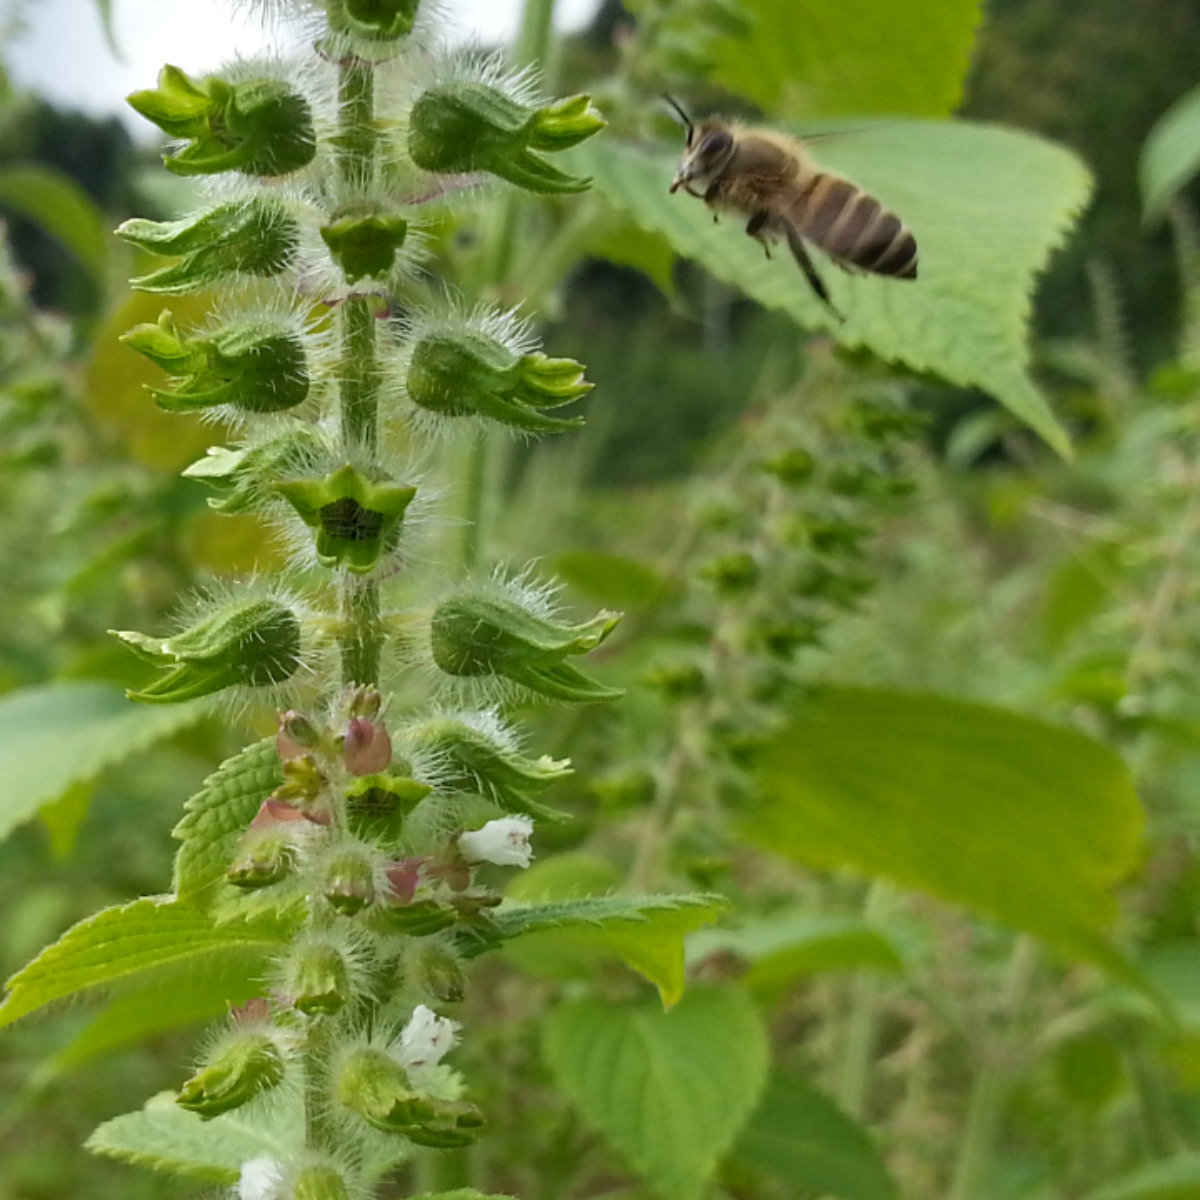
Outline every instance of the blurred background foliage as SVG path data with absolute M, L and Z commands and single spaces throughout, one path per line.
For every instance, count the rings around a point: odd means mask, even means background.
M 549 445 L 492 447 L 477 552 L 483 564 L 540 557 L 566 581 L 568 599 L 626 610 L 625 633 L 604 649 L 606 678 L 630 689 L 621 706 L 549 716 L 532 710 L 538 751 L 573 757 L 578 773 L 556 796 L 579 820 L 540 832 L 539 855 L 564 854 L 525 889 L 714 887 L 732 897 L 750 925 L 692 950 L 694 978 L 719 982 L 743 971 L 775 1041 L 778 1073 L 764 1106 L 707 1185 L 724 1197 L 1174 1200 L 1200 1196 L 1200 953 L 1200 692 L 1200 281 L 1186 185 L 1165 220 L 1145 222 L 1137 164 L 1162 114 L 1200 83 L 1200 12 L 1190 0 L 987 0 L 958 115 L 1035 132 L 1075 149 L 1096 177 L 1093 201 L 1042 277 L 1029 336 L 1036 377 L 1075 443 L 1068 463 L 983 392 L 888 368 L 757 305 L 597 200 L 577 218 L 556 204 L 447 219 L 435 248 L 452 277 L 492 279 L 497 298 L 544 310 L 547 348 L 583 360 L 598 387 L 584 432 Z M 116 120 L 94 121 L 5 87 L 0 96 L 0 201 L 9 240 L 0 275 L 0 684 L 14 698 L 55 681 L 139 682 L 104 630 L 161 627 L 182 592 L 271 562 L 267 533 L 251 520 L 215 521 L 201 489 L 176 474 L 214 439 L 210 429 L 159 414 L 140 391 L 153 375 L 114 336 L 158 310 L 123 284 L 133 266 L 113 241 L 95 236 L 131 214 L 171 217 L 191 201 L 164 185 Z M 1173 1009 L 1170 1021 L 1086 954 L 1051 953 L 923 894 L 845 874 L 807 871 L 749 848 L 738 834 L 750 763 L 772 713 L 796 710 L 817 683 L 909 689 L 998 705 L 1086 733 L 1125 756 L 1148 814 L 1141 862 L 1121 891 L 1117 943 Z M 72 922 L 106 904 L 169 889 L 170 836 L 182 800 L 222 758 L 270 722 L 255 713 L 241 729 L 200 718 L 115 766 L 81 771 L 82 782 L 0 843 L 0 965 L 9 973 Z M 552 1101 L 551 1080 L 571 1092 L 569 1020 L 545 1032 L 546 1014 L 593 972 L 536 947 L 481 966 L 462 1053 L 494 1125 L 474 1177 L 524 1196 L 639 1196 L 662 1180 L 595 1112 L 587 1122 Z M 89 1158 L 78 1147 L 93 1127 L 141 1095 L 175 1084 L 194 1032 L 184 1028 L 67 1066 L 62 1054 L 93 1017 L 81 1007 L 7 1031 L 0 1052 L 0 1200 L 38 1200 L 85 1188 L 97 1200 L 190 1194 L 188 1188 Z M 740 36 L 738 3 L 603 3 L 589 30 L 558 45 L 546 72 L 552 91 L 594 89 L 622 137 L 679 138 L 656 106 L 656 89 L 683 89 L 695 108 L 756 109 L 724 84 L 721 39 Z M 793 1154 L 771 1123 L 780 1113 L 805 1114 L 830 1156 Z M 548 256 L 540 275 L 502 230 L 511 219 Z M 600 993 L 632 994 L 634 985 L 601 972 Z M 799 913 L 837 924 L 778 932 Z M 772 952 L 753 945 L 754 920 L 781 942 Z

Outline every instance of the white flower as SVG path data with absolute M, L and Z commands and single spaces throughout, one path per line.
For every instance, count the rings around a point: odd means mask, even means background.
M 246 1161 L 242 1166 L 236 1189 L 238 1200 L 283 1200 L 283 1173 L 279 1163 L 268 1157 L 261 1157 Z
M 531 818 L 521 815 L 489 821 L 479 830 L 462 834 L 457 842 L 465 860 L 470 863 L 487 862 L 503 866 L 528 867 L 533 857 L 529 841 L 534 822 Z
M 405 1067 L 434 1066 L 456 1045 L 459 1024 L 452 1020 L 440 1017 L 425 1005 L 418 1005 L 414 1010 L 412 1017 L 401 1033 L 399 1057 Z

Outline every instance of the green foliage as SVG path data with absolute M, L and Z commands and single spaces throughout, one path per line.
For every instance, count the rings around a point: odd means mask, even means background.
M 266 798 L 283 780 L 280 761 L 273 737 L 252 745 L 226 761 L 205 782 L 203 789 L 185 803 L 185 815 L 172 833 L 182 844 L 176 857 L 174 887 L 179 901 L 203 905 L 212 898 L 212 890 L 224 880 L 225 872 L 234 858 L 238 842 Z
M 468 932 L 462 939 L 462 952 L 472 956 L 510 939 L 521 938 L 520 960 L 529 967 L 545 963 L 554 972 L 579 971 L 584 964 L 616 957 L 658 987 L 663 1004 L 667 1009 L 678 1002 L 684 991 L 684 936 L 714 920 L 727 906 L 721 897 L 629 897 L 609 896 L 559 900 L 542 904 L 503 905 L 493 913 L 494 928 Z M 476 936 L 484 938 L 481 944 L 473 944 Z
M 913 116 L 945 117 L 957 107 L 981 13 L 981 0 L 917 0 L 903 5 L 881 4 L 874 0 L 844 0 L 836 5 L 809 0 L 741 0 L 750 29 L 718 39 L 713 48 L 717 83 L 751 100 L 773 116 L 800 120 L 818 116 L 895 112 Z
M 104 216 L 85 191 L 69 178 L 57 171 L 35 162 L 0 167 L 0 208 L 32 220 L 66 247 L 97 284 L 103 282 L 108 246 L 108 232 Z
M 1149 222 L 1161 217 L 1175 196 L 1200 168 L 1200 88 L 1187 94 L 1164 115 L 1152 131 L 1143 148 L 1140 166 L 1140 181 L 1145 218 Z
M 7 982 L 8 994 L 0 1010 L 0 1026 L 7 1025 L 53 1001 L 111 985 L 132 983 L 167 968 L 189 963 L 202 967 L 208 959 L 238 957 L 251 969 L 272 946 L 277 946 L 284 932 L 280 927 L 264 923 L 234 922 L 219 925 L 197 909 L 162 897 L 146 898 L 100 912 L 74 926 Z
M 1111 889 L 1132 871 L 1140 851 L 1143 815 L 1126 768 L 1110 749 L 1080 734 L 997 709 L 936 697 L 851 689 L 827 691 L 799 710 L 785 731 L 765 746 L 757 770 L 765 798 L 745 833 L 762 846 L 823 867 L 852 866 L 930 891 L 1040 936 L 1069 954 L 1118 965 L 1120 959 L 1102 937 L 1117 912 Z
M 764 262 L 761 247 L 741 234 L 737 217 L 714 227 L 709 209 L 688 197 L 666 192 L 675 166 L 666 153 L 650 155 L 611 142 L 574 151 L 575 161 L 596 177 L 596 187 L 619 209 L 668 239 L 677 251 L 766 306 L 778 309 L 806 328 L 820 328 L 849 349 L 866 349 L 885 360 L 991 393 L 1063 454 L 1067 437 L 1029 374 L 1026 327 L 1035 279 L 1089 195 L 1088 174 L 1080 162 L 1061 148 L 1010 130 L 957 123 L 896 122 L 819 144 L 820 164 L 844 174 L 901 214 L 914 231 L 922 257 L 916 282 L 824 274 L 835 304 L 848 316 L 841 325 L 817 299 L 792 261 Z
M 96 1153 L 119 1160 L 216 1184 L 236 1184 L 242 1164 L 261 1157 L 278 1157 L 290 1143 L 289 1133 L 296 1115 L 291 1106 L 278 1106 L 269 1125 L 260 1119 L 248 1121 L 242 1113 L 230 1113 L 206 1120 L 177 1106 L 173 1092 L 152 1097 L 141 1110 L 109 1120 L 97 1128 L 88 1140 L 88 1148 Z
M 736 989 L 693 989 L 670 1014 L 648 1007 L 615 1007 L 599 999 L 578 1002 L 551 1013 L 545 1024 L 544 1053 L 559 1086 L 656 1194 L 667 1200 L 696 1200 L 756 1105 L 767 1076 L 767 1046 L 760 1016 L 745 995 Z
M 897 1192 L 881 1156 L 864 1129 L 841 1112 L 829 1098 L 797 1075 L 774 1073 L 759 1104 L 733 1150 L 733 1157 L 776 1178 L 789 1188 L 849 1200 L 895 1200 Z
M 1196 1200 L 1200 1195 L 1200 1154 L 1187 1154 L 1152 1164 L 1087 1193 L 1084 1200 Z
M 0 816 L 0 838 L 73 789 L 94 780 L 102 771 L 189 727 L 201 717 L 203 711 L 192 705 L 147 716 L 130 709 L 118 689 L 94 682 L 63 682 L 13 692 L 0 699 L 0 764 L 5 780 Z

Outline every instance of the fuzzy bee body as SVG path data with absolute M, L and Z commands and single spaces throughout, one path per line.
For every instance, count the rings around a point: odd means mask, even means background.
M 808 254 L 804 240 L 810 241 L 844 269 L 906 279 L 916 279 L 918 255 L 916 240 L 901 218 L 857 185 L 817 167 L 800 141 L 769 131 L 750 129 L 713 119 L 694 127 L 680 108 L 670 101 L 685 121 L 688 142 L 670 191 L 684 190 L 704 200 L 713 210 L 734 212 L 749 218 L 745 231 L 769 249 L 771 242 L 784 239 L 819 299 L 841 319 Z

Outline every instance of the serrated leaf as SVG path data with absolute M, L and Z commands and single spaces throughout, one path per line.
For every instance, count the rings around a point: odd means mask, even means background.
M 225 1185 L 237 1183 L 243 1163 L 262 1156 L 284 1160 L 293 1149 L 296 1128 L 303 1130 L 303 1115 L 291 1106 L 281 1104 L 267 1109 L 259 1108 L 251 1119 L 236 1111 L 205 1120 L 175 1104 L 175 1093 L 169 1092 L 152 1097 L 141 1110 L 120 1116 L 97 1127 L 85 1145 L 94 1153 L 144 1167 Z
M 0 699 L 0 839 L 15 828 L 64 795 L 71 788 L 92 781 L 102 770 L 171 736 L 199 720 L 207 709 L 194 704 L 153 711 L 129 704 L 121 690 L 102 683 L 56 683 L 12 692 Z
M 1151 1164 L 1085 1194 L 1082 1200 L 1200 1200 L 1200 1154 L 1187 1154 Z
M 748 37 L 724 36 L 714 44 L 715 78 L 727 88 L 749 98 L 772 115 L 805 118 L 835 114 L 894 112 L 917 116 L 947 117 L 958 106 L 982 9 L 981 0 L 908 0 L 903 4 L 881 4 L 873 0 L 740 0 L 740 8 L 752 24 Z
M 150 972 L 187 963 L 198 966 L 207 958 L 226 959 L 231 956 L 257 953 L 281 940 L 280 928 L 267 922 L 218 924 L 199 910 L 164 897 L 142 899 L 120 907 L 105 909 L 77 924 L 7 982 L 8 995 L 0 1009 L 0 1028 L 57 999 L 104 986 L 132 982 Z
M 666 896 L 632 897 L 611 896 L 582 898 L 538 904 L 514 904 L 508 902 L 492 912 L 492 928 L 479 940 L 468 940 L 470 934 L 460 936 L 459 947 L 468 958 L 519 937 L 527 947 L 532 942 L 537 957 L 522 956 L 524 963 L 570 964 L 579 971 L 603 958 L 617 958 L 657 986 L 664 1006 L 670 1009 L 684 993 L 684 936 L 715 919 L 727 906 L 723 898 L 711 896 Z
M 225 872 L 236 853 L 236 846 L 266 798 L 283 780 L 280 760 L 273 737 L 248 747 L 221 765 L 216 772 L 205 780 L 200 791 L 185 803 L 185 815 L 171 834 L 182 843 L 175 861 L 175 891 L 181 901 L 200 903 L 212 888 L 223 881 Z
M 679 252 L 764 305 L 782 311 L 806 328 L 822 330 L 841 344 L 953 383 L 987 391 L 1062 454 L 1068 439 L 1030 375 L 1027 329 L 1036 277 L 1088 198 L 1091 183 L 1084 165 L 1068 150 L 1022 132 L 963 122 L 896 121 L 821 141 L 815 149 L 822 166 L 847 176 L 904 217 L 920 246 L 920 278 L 911 281 L 847 274 L 822 261 L 817 267 L 846 321 L 840 324 L 816 298 L 784 247 L 768 263 L 759 245 L 741 232 L 745 221 L 733 216 L 714 226 L 710 209 L 692 197 L 668 194 L 679 152 L 648 152 L 610 141 L 584 145 L 571 152 L 575 168 L 594 176 L 594 187 L 642 225 L 666 236 Z
M 758 1102 L 767 1074 L 768 1047 L 758 1010 L 738 988 L 695 988 L 668 1014 L 650 1006 L 619 1006 L 601 999 L 589 999 L 552 1012 L 544 1026 L 543 1052 L 557 1085 L 650 1188 L 666 1200 L 696 1200 Z
M 1039 936 L 1069 954 L 1100 962 L 1128 976 L 1132 970 L 1102 936 L 1117 911 L 1111 889 L 1134 868 L 1139 858 L 1144 815 L 1125 766 L 1114 752 L 1084 735 L 999 709 L 936 696 L 861 689 L 830 689 L 815 696 L 766 747 L 755 771 L 764 800 L 746 826 L 746 834 L 763 846 L 806 863 L 829 867 L 853 867 L 928 891 Z
M 1161 217 L 1176 194 L 1200 170 L 1200 88 L 1196 88 L 1181 98 L 1155 124 L 1143 147 L 1139 165 L 1139 175 L 1145 220 L 1151 221 Z
M 735 929 L 702 930 L 689 940 L 687 958 L 690 965 L 714 953 L 733 953 L 750 965 L 739 981 L 753 992 L 775 993 L 799 977 L 824 971 L 872 969 L 898 972 L 905 966 L 901 951 L 885 929 L 858 918 L 817 917 L 793 913 L 748 922 Z
M 209 964 L 198 974 L 186 963 L 182 971 L 165 973 L 148 986 L 131 989 L 113 1000 L 66 1045 L 39 1069 L 36 1080 L 40 1083 L 88 1063 L 96 1058 L 142 1042 L 161 1033 L 210 1021 L 224 1015 L 231 1006 L 242 1004 L 253 997 L 264 994 L 264 984 L 247 955 Z
M 99 283 L 103 282 L 109 232 L 102 212 L 80 186 L 63 173 L 38 163 L 21 163 L 0 168 L 0 207 L 30 220 L 64 245 L 86 271 Z
M 832 1100 L 798 1077 L 779 1073 L 772 1076 L 764 1096 L 733 1150 L 733 1155 L 760 1171 L 767 1172 L 797 1191 L 848 1200 L 894 1200 L 896 1190 L 881 1157 L 864 1129 L 839 1110 Z

